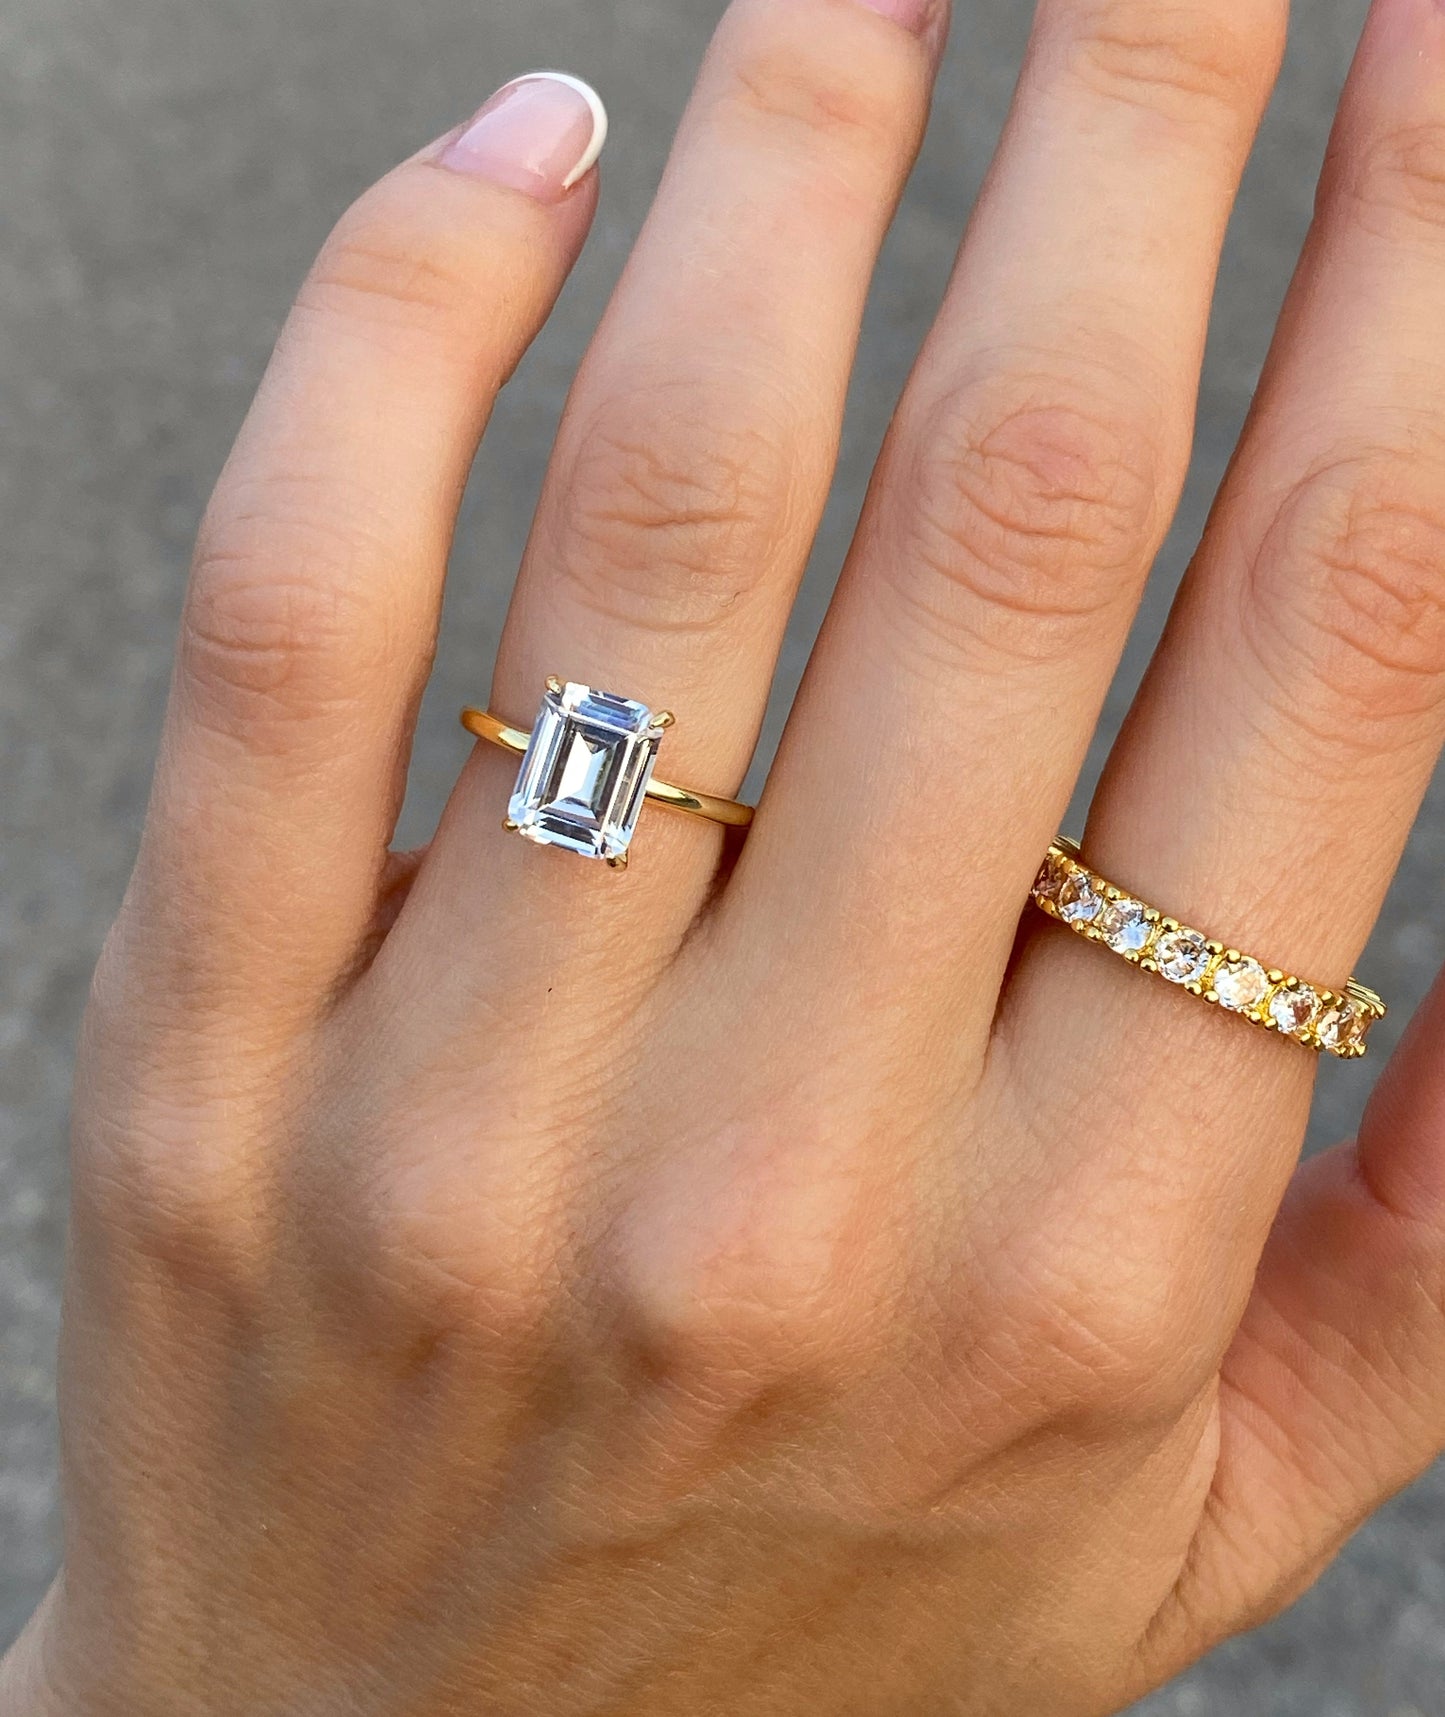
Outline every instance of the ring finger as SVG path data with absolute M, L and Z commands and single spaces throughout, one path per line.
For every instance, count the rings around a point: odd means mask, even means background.
M 1243 442 L 1142 693 L 1103 777 L 1084 845 L 1092 867 L 1174 916 L 1275 966 L 1338 991 L 1366 944 L 1445 737 L 1445 361 L 1440 309 L 1445 268 L 1445 15 L 1433 0 L 1378 0 L 1344 99 L 1312 233 Z M 1158 1180 L 1192 1225 L 1204 1200 L 1222 1216 L 1176 1253 L 1209 1289 L 1196 1300 L 1229 1314 L 1245 1291 L 1296 1153 L 1311 1088 L 1311 1057 L 1137 973 L 1048 927 L 1033 938 L 1018 971 L 1008 1019 L 1011 1037 L 1033 1044 L 1088 985 L 1090 1030 L 1105 1043 L 1151 1042 L 1150 1073 L 1130 1094 L 1133 1124 L 1170 1141 Z M 1208 1149 L 1177 1116 L 1208 1116 Z M 1117 1151 L 1088 1170 L 1102 1181 L 1119 1172 Z
M 1143 872 L 1180 909 L 1251 934 L 1278 963 L 1327 976 L 1357 959 L 1375 920 L 1439 752 L 1445 717 L 1445 325 L 1445 13 L 1431 0 L 1380 0 L 1365 36 L 1339 119 L 1315 223 L 1240 452 L 1147 683 L 1103 781 L 1088 833 L 1094 857 Z

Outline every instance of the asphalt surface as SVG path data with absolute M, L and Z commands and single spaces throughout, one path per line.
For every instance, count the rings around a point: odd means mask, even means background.
M 595 81 L 613 109 L 604 205 L 589 252 L 541 346 L 511 388 L 466 504 L 442 653 L 422 724 L 409 829 L 424 833 L 464 755 L 452 712 L 484 683 L 531 505 L 568 378 L 636 230 L 720 0 L 321 0 L 0 0 L 0 516 L 4 521 L 0 653 L 0 1644 L 19 1627 L 54 1568 L 58 1538 L 51 1355 L 57 1320 L 69 1064 L 89 970 L 132 859 L 166 682 L 171 635 L 197 518 L 301 270 L 348 199 L 401 155 L 464 116 L 498 82 L 541 63 L 565 66 Z M 1445 1473 L 1436 1472 L 1369 1525 L 1314 1594 L 1270 1629 L 1226 1649 L 1143 1708 L 1154 1717 L 1441 1717 L 1445 1710 Z M 787 707 L 894 395 L 928 320 L 1007 102 L 1027 21 L 1022 0 L 963 0 L 930 141 L 887 253 L 869 318 L 839 487 L 782 665 L 777 709 Z M 1245 410 L 1308 212 L 1332 108 L 1362 16 L 1360 0 L 1305 0 L 1290 58 L 1230 239 L 1203 399 L 1195 477 L 1112 703 L 1101 746 L 1122 710 Z M 1445 795 L 1436 788 L 1366 968 L 1407 1014 L 1445 955 Z M 1361 1069 L 1329 1067 L 1320 1094 L 1318 1138 L 1349 1128 L 1369 1084 Z

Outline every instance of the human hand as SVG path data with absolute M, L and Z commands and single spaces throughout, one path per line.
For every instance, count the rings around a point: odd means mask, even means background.
M 370 1717 L 1109 1713 L 1293 1598 L 1358 1522 L 1445 1443 L 1445 991 L 1425 1008 L 1354 1143 L 1294 1174 L 1313 1081 L 1310 1054 L 1145 976 L 1026 909 L 1184 475 L 1210 295 L 1225 220 L 1282 45 L 1278 0 L 1045 0 L 1016 109 L 940 318 L 902 402 L 831 614 L 747 844 L 650 808 L 627 876 L 506 834 L 507 761 L 482 747 L 425 856 L 387 856 L 460 491 L 493 398 L 546 315 L 594 210 L 596 115 L 578 91 L 536 79 L 372 190 L 345 219 L 308 283 L 207 518 L 142 856 L 95 985 L 77 1092 L 73 1237 L 62 1372 L 68 1526 L 65 1574 L 0 1676 L 5 1717 L 366 1713 Z M 1102 783 L 1084 848 L 1106 876 L 1292 970 L 1338 984 L 1363 948 L 1445 734 L 1445 191 L 1445 12 L 1432 0 L 1380 0 L 1345 103 L 1316 229 L 1242 448 L 1147 684 Z M 852 349 L 877 248 L 920 135 L 943 19 L 904 0 L 738 0 L 723 22 L 653 216 L 573 393 L 500 655 L 491 706 L 524 725 L 554 672 L 675 710 L 661 773 L 724 794 L 746 773 L 791 601 L 829 487 Z

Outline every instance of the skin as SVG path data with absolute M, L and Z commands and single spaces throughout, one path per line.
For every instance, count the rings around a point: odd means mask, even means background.
M 1284 42 L 1280 0 L 1044 0 L 1013 114 L 942 311 L 900 404 L 840 587 L 749 840 L 650 811 L 626 877 L 504 834 L 509 760 L 479 747 L 426 854 L 387 855 L 460 492 L 495 394 L 538 329 L 583 240 L 597 192 L 434 146 L 360 199 L 311 275 L 208 516 L 187 608 L 154 799 L 134 882 L 98 972 L 78 1077 L 72 1246 L 62 1369 L 68 1523 L 64 1576 L 0 1672 L 3 1717 L 455 1717 L 1105 1714 L 1301 1593 L 1355 1526 L 1445 1445 L 1445 986 L 1424 1006 L 1354 1141 L 1298 1170 L 1313 1058 L 1130 969 L 1026 909 L 1183 478 L 1219 242 Z M 1085 847 L 1101 872 L 1281 966 L 1338 985 L 1361 954 L 1445 734 L 1445 5 L 1378 0 L 1341 111 L 1315 224 L 1239 454 L 1094 808 Z M 920 138 L 944 17 L 855 0 L 737 0 L 722 22 L 655 209 L 573 391 L 497 665 L 492 707 L 525 724 L 554 671 L 676 710 L 666 775 L 728 793 L 746 772 L 790 604 L 829 487 L 852 349 L 876 252 Z

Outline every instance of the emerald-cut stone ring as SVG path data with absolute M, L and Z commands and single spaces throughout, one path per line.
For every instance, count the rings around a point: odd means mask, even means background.
M 490 712 L 469 707 L 461 715 L 462 725 L 477 738 L 523 755 L 505 827 L 540 845 L 557 846 L 588 858 L 604 860 L 615 869 L 625 868 L 641 811 L 647 801 L 730 827 L 747 828 L 754 814 L 745 804 L 664 783 L 653 774 L 663 737 L 675 720 L 670 713 L 581 684 L 549 678 L 539 718 L 530 733 L 512 727 Z

